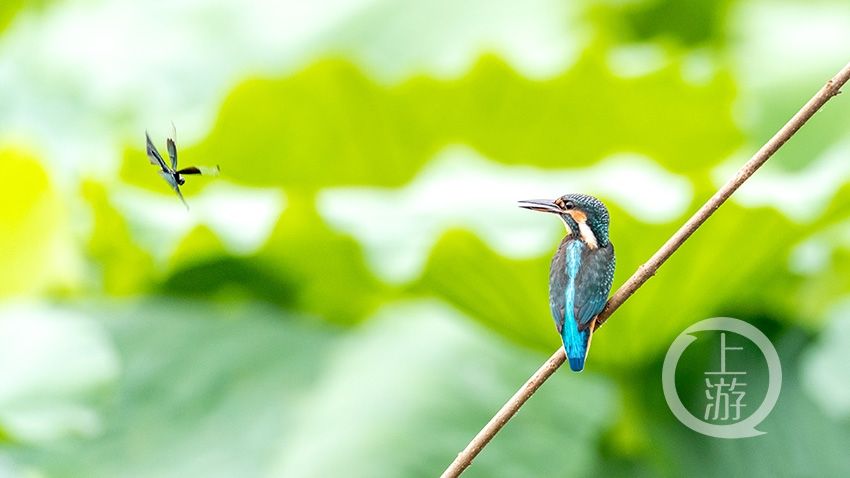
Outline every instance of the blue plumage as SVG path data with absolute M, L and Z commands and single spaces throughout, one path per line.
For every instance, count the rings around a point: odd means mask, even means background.
M 579 330 L 579 323 L 575 314 L 576 284 L 577 276 L 581 266 L 581 258 L 582 252 L 585 247 L 580 240 L 571 240 L 566 242 L 565 253 L 565 259 L 566 265 L 565 270 L 567 286 L 564 292 L 564 314 L 562 319 L 560 313 L 556 317 L 556 323 L 560 322 L 562 339 L 571 369 L 575 371 L 583 370 L 590 334 L 589 329 Z M 556 289 L 554 293 L 560 293 Z
M 615 261 L 613 246 L 608 237 L 608 211 L 601 202 L 590 196 L 571 194 L 552 201 L 544 200 L 522 201 L 521 207 L 555 213 L 561 217 L 567 229 L 567 234 L 561 242 L 553 258 L 550 272 L 549 291 L 550 307 L 572 371 L 582 371 L 595 324 L 594 318 L 604 308 L 613 280 Z

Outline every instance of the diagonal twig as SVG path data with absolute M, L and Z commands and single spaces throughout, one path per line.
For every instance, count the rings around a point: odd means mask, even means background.
M 676 233 L 611 296 L 602 312 L 597 316 L 597 323 L 600 327 L 632 294 L 654 275 L 660 266 L 751 176 L 815 114 L 825 103 L 840 92 L 840 88 L 850 79 L 850 62 L 830 80 L 765 144 L 739 169 L 737 173 L 676 231 Z M 451 478 L 458 477 L 481 451 L 522 406 L 565 361 L 564 349 L 560 347 L 507 402 L 479 432 L 443 473 L 441 478 Z

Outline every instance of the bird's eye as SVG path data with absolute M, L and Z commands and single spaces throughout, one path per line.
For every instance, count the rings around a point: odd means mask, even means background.
M 575 206 L 573 202 L 572 201 L 568 201 L 564 203 L 564 209 L 569 210 L 574 209 Z

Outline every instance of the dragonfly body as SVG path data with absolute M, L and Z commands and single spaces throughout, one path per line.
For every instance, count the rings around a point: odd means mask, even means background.
M 149 135 L 146 130 L 146 152 L 150 163 L 160 168 L 159 174 L 172 188 L 188 210 L 188 205 L 183 197 L 180 187 L 185 183 L 185 179 L 182 175 L 217 175 L 219 171 L 218 165 L 212 168 L 192 166 L 180 169 L 178 169 L 177 162 L 177 149 L 173 137 L 167 138 L 167 150 L 170 161 L 170 165 L 166 163 L 157 149 L 154 145 Z

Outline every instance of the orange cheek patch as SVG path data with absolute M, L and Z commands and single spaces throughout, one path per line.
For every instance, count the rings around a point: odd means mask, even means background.
M 572 210 L 568 212 L 575 221 L 579 223 L 586 222 L 587 218 L 586 214 L 584 212 L 577 210 Z
M 583 211 L 573 210 L 569 212 L 570 216 L 576 221 L 579 226 L 579 232 L 585 242 L 591 249 L 595 249 L 599 246 L 596 238 L 592 231 L 587 224 L 587 215 Z

